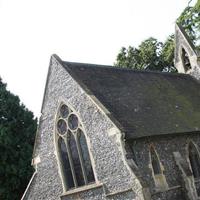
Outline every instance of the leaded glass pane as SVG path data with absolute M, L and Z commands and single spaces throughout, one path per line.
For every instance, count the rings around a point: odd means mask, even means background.
M 66 133 L 67 129 L 67 125 L 65 121 L 66 120 L 60 119 L 59 119 L 57 123 L 57 128 L 58 132 L 62 135 Z
M 159 160 L 155 151 L 154 148 L 151 148 L 151 157 L 152 167 L 155 175 L 161 174 L 161 169 Z
M 68 125 L 71 130 L 76 130 L 78 127 L 78 118 L 75 114 L 71 114 L 68 119 Z
M 83 132 L 79 128 L 78 133 L 79 143 L 80 145 L 82 156 L 84 164 L 84 166 L 88 182 L 93 182 L 95 181 L 93 171 L 91 164 L 90 158 L 89 154 L 86 140 Z
M 67 118 L 68 114 L 69 114 L 69 110 L 68 105 L 67 107 L 64 103 L 60 108 L 60 113 L 61 117 L 66 118 Z
M 85 184 L 82 171 L 80 160 L 79 156 L 76 142 L 74 137 L 72 133 L 68 133 L 68 138 L 69 142 L 68 140 L 69 147 L 71 151 L 71 154 L 74 166 L 74 170 L 76 175 L 76 178 L 78 186 L 81 186 Z
M 199 178 L 200 176 L 200 160 L 196 147 L 195 148 L 194 144 L 191 143 L 189 146 L 189 158 L 190 162 L 194 177 L 197 178 Z
M 74 187 L 74 183 L 72 173 L 71 171 L 70 164 L 67 151 L 66 145 L 63 139 L 60 137 L 58 140 L 58 145 L 59 153 L 61 161 L 62 170 L 64 177 L 65 184 L 66 183 L 67 183 L 67 187 L 69 188 L 73 188 Z

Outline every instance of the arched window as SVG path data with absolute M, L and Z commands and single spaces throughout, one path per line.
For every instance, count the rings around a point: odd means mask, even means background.
M 150 158 L 152 171 L 152 175 L 153 177 L 156 189 L 156 190 L 160 191 L 164 191 L 168 189 L 168 185 L 164 174 L 163 173 L 164 169 L 160 161 L 157 153 L 153 145 L 151 145 L 150 148 Z
M 191 69 L 191 63 L 190 62 L 188 53 L 186 52 L 184 48 L 182 48 L 182 53 L 181 51 L 182 57 L 182 61 L 185 71 L 186 72 Z
M 152 167 L 154 175 L 158 175 L 163 173 L 162 172 L 159 159 L 158 160 L 158 156 L 156 152 L 154 147 L 152 145 L 150 148 L 151 162 Z
M 200 178 L 200 160 L 199 153 L 196 146 L 193 142 L 190 142 L 188 146 L 189 159 L 191 167 L 194 177 L 195 178 Z
M 66 105 L 62 103 L 58 111 L 56 123 L 56 132 L 55 138 L 58 155 L 59 164 L 62 176 L 62 180 L 64 185 L 65 190 L 66 190 L 78 187 L 94 182 L 95 180 L 93 171 L 90 158 L 86 139 L 84 134 L 83 127 L 78 117 L 75 112 Z
M 130 149 L 131 154 L 131 158 L 132 158 L 136 166 L 138 166 L 137 160 L 136 157 L 135 147 L 135 143 L 131 144 L 129 147 L 129 145 L 125 146 L 129 149 L 128 150 Z

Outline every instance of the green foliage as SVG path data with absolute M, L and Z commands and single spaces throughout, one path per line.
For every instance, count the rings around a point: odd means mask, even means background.
M 161 50 L 163 45 L 162 43 L 157 41 L 157 39 L 151 37 L 151 38 L 148 39 L 144 41 L 140 44 L 139 49 L 140 63 L 140 67 L 141 69 L 145 69 L 154 70 L 154 68 L 158 68 L 162 67 L 162 63 L 160 61 Z
M 122 67 L 133 68 L 138 69 L 140 68 L 138 64 L 139 62 L 139 53 L 137 49 L 133 47 L 129 46 L 127 50 L 125 47 L 123 47 L 121 48 L 120 52 L 117 57 L 117 63 L 115 65 Z
M 194 7 L 192 7 L 188 5 L 181 14 L 179 18 L 177 20 L 178 23 L 180 23 L 187 33 L 194 44 L 196 44 L 200 38 L 200 0 L 198 0 Z
M 175 48 L 174 41 L 174 34 L 173 34 L 169 36 L 165 42 L 162 47 L 161 56 L 160 54 L 160 59 L 162 63 L 162 67 L 164 67 L 159 71 L 175 72 L 177 71 L 175 67 L 174 66 L 174 52 Z
M 145 40 L 140 44 L 138 48 L 130 46 L 128 48 L 122 47 L 117 57 L 116 61 L 113 65 L 120 67 L 126 67 L 134 69 L 147 70 L 152 70 L 172 72 L 176 72 L 174 64 L 174 52 L 175 48 L 174 39 L 174 35 L 170 35 L 164 43 L 157 41 L 157 39 L 151 37 Z M 200 37 L 200 0 L 198 0 L 194 7 L 187 6 L 181 14 L 177 21 L 179 23 L 183 26 L 186 31 L 194 44 L 200 49 L 200 41 L 199 43 Z
M 6 89 L 6 85 L 0 80 L 0 199 L 5 200 L 13 200 L 21 198 L 30 178 L 32 174 L 33 170 L 31 166 L 31 159 L 35 134 L 37 125 L 37 119 L 34 119 L 33 113 L 27 110 L 24 105 L 20 104 L 19 98 L 11 93 Z
M 167 40 L 164 44 L 160 42 L 159 42 L 154 38 L 150 38 L 144 41 L 139 45 L 138 49 L 130 46 L 129 46 L 127 50 L 124 46 L 121 50 L 119 54 L 118 54 L 115 66 L 131 68 L 136 69 L 155 70 L 164 71 L 175 71 L 175 69 L 173 63 L 174 40 L 174 36 L 172 34 Z

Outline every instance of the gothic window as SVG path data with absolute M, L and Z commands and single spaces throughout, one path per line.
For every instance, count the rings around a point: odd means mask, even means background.
M 190 142 L 188 146 L 189 159 L 191 167 L 194 177 L 195 178 L 200 178 L 200 160 L 199 153 L 197 149 L 197 148 L 193 142 Z
M 151 162 L 152 167 L 154 175 L 158 175 L 162 173 L 159 158 L 158 160 L 158 156 L 156 152 L 154 147 L 151 146 L 150 148 Z
M 182 55 L 182 60 L 185 71 L 186 72 L 191 69 L 191 63 L 190 62 L 188 53 L 186 52 L 184 48 L 182 48 L 182 53 L 181 51 Z
M 130 148 L 131 152 L 131 156 L 135 164 L 138 165 L 136 157 L 135 146 L 133 143 L 130 147 L 128 146 L 126 147 Z
M 58 154 L 58 158 L 62 176 L 62 180 L 64 185 L 65 190 L 75 188 L 94 182 L 95 180 L 93 171 L 90 158 L 86 139 L 84 134 L 83 127 L 76 113 L 66 105 L 62 104 L 59 108 L 58 114 L 57 114 L 55 140 Z
M 155 189 L 159 191 L 164 191 L 168 189 L 168 186 L 164 173 L 163 174 L 164 169 L 160 161 L 157 153 L 153 145 L 151 146 L 150 147 L 150 158 L 152 171 L 152 175 L 154 180 L 155 185 Z

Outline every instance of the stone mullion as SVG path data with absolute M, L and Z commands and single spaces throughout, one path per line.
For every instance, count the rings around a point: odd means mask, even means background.
M 75 172 L 74 167 L 73 160 L 71 155 L 71 151 L 69 147 L 68 143 L 67 139 L 68 140 L 67 138 L 64 139 L 66 146 L 68 155 L 71 169 L 72 174 L 74 182 L 75 187 L 78 187 L 78 185 Z
M 85 184 L 89 183 L 88 182 L 87 176 L 84 163 L 82 155 L 82 153 L 78 138 L 77 131 L 76 133 L 76 137 L 75 138 L 78 151 L 80 161 L 81 165 L 81 167 L 83 174 Z

